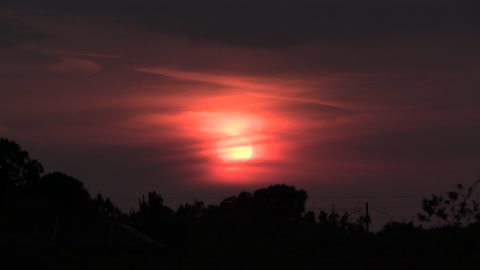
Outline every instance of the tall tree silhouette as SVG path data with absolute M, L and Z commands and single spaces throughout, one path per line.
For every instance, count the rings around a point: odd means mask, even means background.
M 139 212 L 131 212 L 131 218 L 135 226 L 142 231 L 154 238 L 163 242 L 167 242 L 171 240 L 172 236 L 171 232 L 175 216 L 173 211 L 168 207 L 163 205 L 163 197 L 154 191 L 148 193 L 147 198 L 144 195 L 139 202 Z
M 21 187 L 28 183 L 32 183 L 38 181 L 43 171 L 43 166 L 36 160 L 30 158 L 29 153 L 25 151 L 14 141 L 4 138 L 0 138 L 0 195 L 3 195 L 8 192 L 19 187 Z
M 160 213 L 163 207 L 163 199 L 161 195 L 156 193 L 155 191 L 148 193 L 147 200 L 145 200 L 145 196 L 143 194 L 142 199 L 143 200 L 139 200 L 139 204 L 140 212 L 141 213 L 145 215 L 152 215 L 152 216 L 156 215 Z

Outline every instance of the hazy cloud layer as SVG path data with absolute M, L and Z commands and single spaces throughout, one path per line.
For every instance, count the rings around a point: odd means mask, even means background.
M 220 197 L 272 183 L 285 182 L 306 189 L 314 197 L 330 194 L 407 194 L 430 193 L 458 182 L 469 181 L 480 173 L 479 162 L 480 84 L 479 21 L 475 12 L 479 7 L 476 1 L 189 1 L 46 1 L 2 1 L 0 27 L 0 134 L 17 140 L 37 158 L 45 163 L 47 171 L 59 170 L 78 177 L 94 192 L 133 197 L 153 189 L 182 198 Z M 217 144 L 222 137 L 239 130 L 248 135 L 255 147 L 255 160 L 241 166 L 227 166 L 218 158 Z M 136 201 L 120 201 L 125 208 L 133 207 Z

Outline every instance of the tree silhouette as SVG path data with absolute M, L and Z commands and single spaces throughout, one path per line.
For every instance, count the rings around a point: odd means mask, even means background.
M 386 224 L 380 232 L 366 233 L 364 225 L 367 217 L 356 211 L 340 213 L 333 207 L 330 212 L 322 211 L 317 215 L 312 211 L 305 212 L 305 204 L 308 197 L 306 192 L 284 184 L 270 186 L 251 192 L 243 191 L 216 204 L 207 206 L 202 201 L 181 204 L 175 212 L 165 205 L 162 196 L 155 191 L 150 192 L 139 199 L 139 209 L 125 216 L 112 201 L 101 194 L 92 199 L 81 181 L 58 171 L 41 176 L 43 169 L 38 161 L 30 159 L 29 155 L 14 142 L 7 139 L 0 139 L 0 171 L 2 192 L 10 194 L 0 205 L 0 245 L 11 251 L 1 259 L 12 257 L 15 266 L 24 261 L 32 261 L 32 267 L 39 265 L 49 269 L 81 268 L 152 269 L 162 263 L 168 269 L 311 269 L 347 268 L 372 269 L 426 269 L 473 269 L 478 268 L 478 245 L 480 238 L 480 217 L 479 194 L 476 189 L 480 183 L 480 178 L 468 188 L 458 184 L 455 190 L 425 198 L 422 202 L 423 212 L 418 215 L 420 220 L 435 227 L 424 228 L 413 223 L 393 222 Z M 69 263 L 48 267 L 53 262 Z M 56 248 L 62 252 L 52 252 Z
M 272 222 L 278 222 L 282 223 L 301 219 L 302 216 L 305 211 L 305 203 L 307 199 L 307 193 L 302 190 L 297 190 L 294 186 L 280 185 L 274 185 L 255 191 L 253 197 L 253 205 L 257 218 L 265 220 L 269 220 Z
M 139 200 L 139 203 L 140 213 L 148 215 L 155 215 L 161 212 L 161 211 L 163 207 L 163 200 L 162 196 L 153 191 L 154 192 L 149 192 L 148 195 L 147 200 L 145 200 L 145 196 L 143 194 L 142 199 L 143 200 Z
M 365 230 L 364 227 L 365 222 L 364 221 L 365 216 L 361 215 L 356 218 L 354 216 L 355 212 L 350 214 L 347 210 L 342 214 L 338 214 L 333 206 L 329 213 L 324 211 L 320 211 L 318 218 L 318 225 L 322 228 L 328 230 L 338 230 L 346 232 L 361 232 Z
M 30 158 L 29 154 L 25 151 L 15 142 L 5 138 L 0 138 L 0 196 L 12 190 L 22 187 L 28 183 L 32 183 L 38 181 L 43 171 L 43 166 L 36 160 Z
M 192 222 L 199 219 L 203 217 L 207 211 L 207 209 L 205 206 L 204 202 L 194 200 L 194 201 L 193 205 L 188 203 L 180 205 L 176 213 L 177 217 L 183 220 L 184 221 Z
M 88 192 L 84 187 L 82 182 L 68 175 L 58 172 L 53 172 L 42 177 L 36 186 L 35 191 L 40 197 L 48 201 L 54 211 L 66 213 L 73 211 L 77 211 L 87 207 L 90 199 L 90 196 Z
M 99 215 L 107 218 L 114 219 L 118 218 L 122 216 L 122 213 L 120 209 L 114 204 L 112 202 L 107 196 L 106 200 L 101 193 L 98 193 L 96 197 L 92 200 L 93 205 Z
M 480 222 L 480 214 L 479 195 L 476 189 L 480 183 L 480 178 L 474 182 L 474 184 L 467 188 L 460 184 L 457 185 L 455 190 L 446 192 L 444 195 L 438 195 L 434 194 L 428 197 L 423 199 L 421 204 L 423 212 L 416 215 L 421 222 L 427 223 L 433 226 L 463 226 L 475 222 Z
M 149 235 L 155 239 L 164 242 L 168 242 L 173 241 L 173 235 L 169 232 L 172 230 L 174 223 L 174 211 L 168 207 L 163 205 L 163 198 L 155 191 L 148 193 L 146 200 L 144 194 L 141 200 L 139 200 L 139 212 L 132 211 L 130 218 L 135 226 L 143 232 Z

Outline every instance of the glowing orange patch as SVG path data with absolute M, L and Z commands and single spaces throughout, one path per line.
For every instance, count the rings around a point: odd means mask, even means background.
M 250 141 L 246 137 L 239 135 L 233 135 L 222 138 L 218 144 L 218 154 L 220 158 L 226 163 L 230 163 L 243 162 L 248 161 L 252 156 L 253 152 L 253 148 Z

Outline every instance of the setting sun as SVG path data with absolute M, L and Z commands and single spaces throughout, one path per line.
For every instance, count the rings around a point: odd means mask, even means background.
M 229 136 L 222 138 L 218 144 L 218 155 L 221 160 L 226 163 L 231 163 L 244 162 L 249 160 L 252 156 L 253 152 L 253 148 L 249 139 L 243 136 L 239 135 L 232 135 L 234 136 Z

